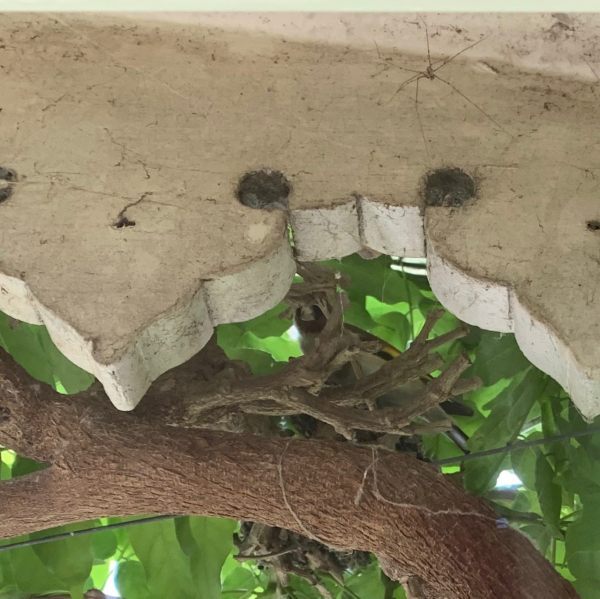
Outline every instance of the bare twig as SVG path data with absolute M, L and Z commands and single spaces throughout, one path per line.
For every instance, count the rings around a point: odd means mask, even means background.
M 187 426 L 206 426 L 207 421 L 216 422 L 209 414 L 226 410 L 265 416 L 291 416 L 304 414 L 330 426 L 347 440 L 354 440 L 356 431 L 368 431 L 375 434 L 410 435 L 446 431 L 453 425 L 449 418 L 439 418 L 433 423 L 417 423 L 413 421 L 449 398 L 474 388 L 478 382 L 474 380 L 466 381 L 458 379 L 470 363 L 461 356 L 437 378 L 425 378 L 428 374 L 443 367 L 443 360 L 432 351 L 463 336 L 468 332 L 463 327 L 429 340 L 435 324 L 444 313 L 441 309 L 430 313 L 422 329 L 408 349 L 373 372 L 363 376 L 359 371 L 346 382 L 331 383 L 331 376 L 345 366 L 354 362 L 362 352 L 378 352 L 382 343 L 364 338 L 344 326 L 343 316 L 344 300 L 339 285 L 341 278 L 337 274 L 318 266 L 300 265 L 303 282 L 293 286 L 288 295 L 288 301 L 295 310 L 304 305 L 310 310 L 315 305 L 325 315 L 326 321 L 314 347 L 303 356 L 292 361 L 276 373 L 262 377 L 238 376 L 233 370 L 215 380 L 199 397 L 195 397 L 184 406 L 184 418 L 178 418 L 179 426 L 182 419 Z M 427 382 L 399 405 L 379 406 L 376 400 L 418 378 Z
M 294 552 L 298 550 L 297 548 L 290 548 L 284 550 L 273 553 L 244 555 L 239 554 L 233 557 L 238 561 L 242 562 L 245 561 L 254 561 L 259 560 L 266 561 L 274 559 Z

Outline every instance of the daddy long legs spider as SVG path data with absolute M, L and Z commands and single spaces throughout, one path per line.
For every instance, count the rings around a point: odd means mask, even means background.
M 386 102 L 388 104 L 405 88 L 412 83 L 415 83 L 415 108 L 420 131 L 424 142 L 427 154 L 429 154 L 424 128 L 423 121 L 419 107 L 419 97 L 420 81 L 424 79 L 432 81 L 437 80 L 445 85 L 479 112 L 498 129 L 510 137 L 512 136 L 500 123 L 447 79 L 440 76 L 438 72 L 462 54 L 473 48 L 485 40 L 485 35 L 448 57 L 433 62 L 431 56 L 429 30 L 426 22 L 422 18 L 421 20 L 425 28 L 427 49 L 427 67 L 422 71 L 391 63 L 389 58 L 383 58 L 376 43 L 377 55 L 387 62 L 383 69 L 371 77 L 376 77 L 387 71 L 392 66 L 401 70 L 413 73 L 413 75 L 401 82 L 394 92 Z

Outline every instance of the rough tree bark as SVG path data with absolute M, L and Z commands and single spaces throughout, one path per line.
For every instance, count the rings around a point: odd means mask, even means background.
M 426 463 L 400 453 L 382 453 L 345 443 L 294 440 L 178 428 L 164 425 L 164 414 L 184 397 L 202 388 L 202 374 L 208 359 L 204 352 L 158 381 L 137 411 L 130 413 L 116 412 L 98 385 L 77 396 L 63 397 L 33 380 L 0 349 L 0 444 L 49 464 L 45 470 L 0 484 L 0 536 L 6 537 L 102 516 L 163 513 L 212 515 L 257 521 L 307 534 L 331 546 L 375 552 L 388 576 L 398 580 L 413 577 L 426 582 L 427 597 L 477 599 L 501 597 L 555 599 L 578 597 L 571 585 L 561 578 L 525 537 L 511 529 L 500 526 L 493 511 L 478 498 L 472 497 Z

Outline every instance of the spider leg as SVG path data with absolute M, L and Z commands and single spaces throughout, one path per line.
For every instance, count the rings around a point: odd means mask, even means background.
M 389 64 L 385 64 L 381 70 L 369 76 L 372 78 L 374 78 L 389 70 L 389 69 L 393 67 L 407 72 L 414 73 L 420 75 L 424 72 L 415 69 L 411 69 L 403 66 L 391 63 L 387 63 Z
M 387 71 L 390 67 L 394 67 L 405 71 L 420 74 L 423 72 L 417 70 L 394 64 L 393 62 L 388 62 L 386 65 L 384 62 L 382 70 L 370 76 L 372 78 L 378 76 L 382 73 Z M 381 62 L 386 61 L 386 60 L 391 61 L 391 58 L 386 59 L 382 54 L 378 45 L 376 41 L 373 40 L 376 50 L 378 57 Z
M 403 82 L 402 82 L 392 95 L 386 103 L 390 103 L 399 92 L 405 87 L 409 84 L 422 78 L 426 76 L 426 75 L 421 72 L 421 73 L 414 75 Z
M 389 65 L 384 65 L 382 69 L 379 71 L 370 75 L 370 78 L 375 78 L 382 74 L 383 73 L 387 72 L 389 69 Z
M 427 24 L 423 17 L 419 15 L 419 17 L 423 24 L 424 25 L 426 34 L 427 52 L 428 65 L 432 68 L 430 49 L 429 39 L 428 28 Z
M 416 82 L 415 107 L 417 117 L 422 138 L 424 143 L 426 154 L 428 159 L 430 159 L 429 147 L 425 135 L 424 128 L 422 120 L 419 109 L 418 95 L 419 91 L 419 79 L 417 79 Z
M 469 98 L 454 85 L 448 81 L 436 75 L 436 78 L 448 86 L 456 93 L 474 107 L 499 129 L 507 135 L 512 138 L 513 136 L 499 123 L 491 116 L 486 112 L 478 105 Z
M 389 70 L 389 65 L 388 65 L 384 63 L 382 70 L 378 72 L 370 75 L 371 78 L 374 78 L 380 75 L 380 74 Z M 378 45 L 375 39 L 373 42 L 375 46 L 378 58 L 383 62 L 384 59 L 381 53 Z
M 373 42 L 375 46 L 377 54 L 379 59 L 381 59 L 383 58 L 380 51 L 379 47 L 376 40 L 374 39 L 373 38 Z
M 458 52 L 440 61 L 436 61 L 435 65 L 439 65 L 433 68 L 433 73 L 440 69 L 460 55 L 470 49 L 474 47 L 486 39 L 486 35 Z
M 419 74 L 423 74 L 423 71 L 418 70 L 391 63 L 390 66 L 409 72 Z
M 596 79 L 600 82 L 600 77 L 589 61 L 584 58 L 583 59 L 584 61 L 587 65 Z

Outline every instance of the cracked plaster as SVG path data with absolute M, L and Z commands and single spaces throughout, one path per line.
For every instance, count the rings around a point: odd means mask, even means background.
M 263 167 L 281 170 L 291 182 L 290 213 L 298 259 L 313 260 L 342 256 L 366 248 L 400 256 L 428 256 L 431 286 L 444 304 L 465 321 L 490 329 L 514 332 L 526 356 L 564 385 L 585 417 L 600 414 L 600 324 L 597 299 L 600 283 L 600 235 L 585 224 L 600 218 L 597 177 L 599 170 L 600 16 L 588 15 L 183 15 L 103 16 L 4 15 L 0 27 L 0 118 L 1 164 L 18 172 L 11 196 L 0 203 L 0 308 L 18 319 L 45 324 L 57 345 L 70 359 L 99 377 L 117 408 L 132 409 L 155 377 L 189 358 L 205 344 L 217 323 L 245 320 L 261 313 L 285 296 L 295 268 L 282 213 L 251 210 L 235 201 L 235 186 L 242 173 Z M 420 190 L 424 173 L 443 166 L 459 166 L 477 181 L 477 197 L 460 208 L 423 207 Z M 426 21 L 435 77 L 405 83 L 427 67 Z

